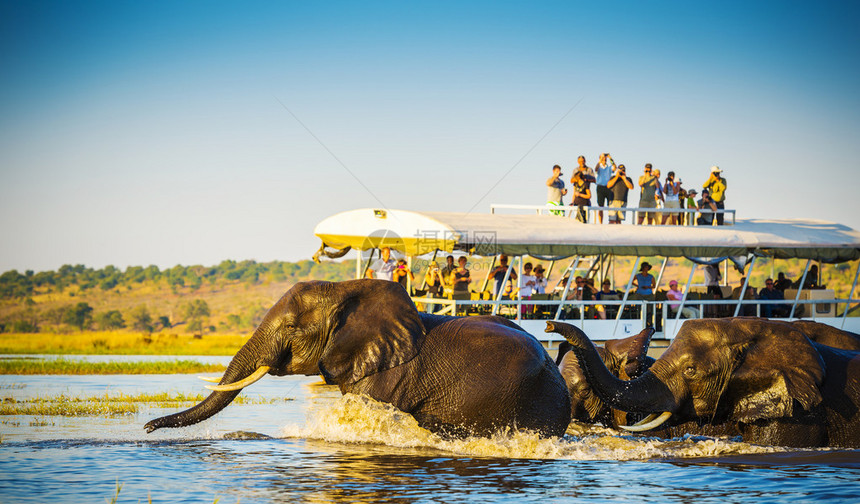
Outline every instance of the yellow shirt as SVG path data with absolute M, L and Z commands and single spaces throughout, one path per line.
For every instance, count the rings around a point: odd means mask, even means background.
M 725 196 L 725 192 L 727 183 L 725 178 L 720 177 L 716 180 L 710 180 L 703 187 L 709 189 L 711 199 L 718 203 L 723 202 Z

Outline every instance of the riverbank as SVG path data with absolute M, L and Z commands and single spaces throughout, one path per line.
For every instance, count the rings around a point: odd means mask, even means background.
M 214 334 L 197 337 L 190 334 L 162 333 L 144 334 L 121 331 L 88 331 L 68 334 L 38 333 L 0 333 L 0 354 L 103 355 L 188 355 L 233 356 L 249 336 L 232 334 Z

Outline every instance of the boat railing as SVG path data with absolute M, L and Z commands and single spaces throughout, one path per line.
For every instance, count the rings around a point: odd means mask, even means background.
M 778 300 L 750 299 L 740 300 L 728 298 L 724 299 L 666 300 L 633 299 L 621 300 L 588 300 L 532 299 L 474 299 L 466 300 L 442 298 L 412 297 L 418 308 L 427 311 L 428 305 L 442 306 L 433 312 L 439 315 L 485 315 L 496 314 L 519 322 L 528 321 L 564 320 L 577 322 L 582 326 L 585 321 L 605 323 L 609 332 L 603 335 L 607 338 L 616 337 L 621 320 L 627 323 L 635 320 L 638 331 L 650 325 L 654 327 L 667 338 L 674 337 L 684 320 L 682 308 L 695 308 L 696 318 L 721 318 L 737 316 L 763 316 L 763 305 L 786 305 L 788 312 L 773 318 L 792 320 L 801 318 L 813 320 L 825 321 L 837 327 L 843 328 L 851 303 L 860 303 L 860 299 L 818 299 Z M 607 315 L 605 319 L 598 318 L 599 305 Z M 670 309 L 670 305 L 679 305 L 679 309 Z M 753 307 L 751 312 L 745 307 Z M 841 312 L 837 308 L 844 306 Z
M 593 206 L 583 206 L 586 223 L 597 223 L 597 211 L 610 212 L 622 212 L 622 218 L 628 212 L 632 213 L 631 225 L 637 225 L 639 213 L 654 213 L 662 215 L 681 214 L 682 225 L 691 226 L 697 226 L 696 214 L 701 213 L 698 209 L 674 208 L 619 207 Z M 540 215 L 552 215 L 573 218 L 581 207 L 575 206 L 533 205 L 511 204 L 491 204 L 491 213 L 495 214 L 497 210 L 526 210 L 533 211 Z M 730 223 L 727 218 L 724 223 L 734 225 L 736 221 L 736 209 L 717 209 L 706 213 L 721 214 L 726 214 L 730 215 Z M 608 218 L 603 221 L 608 224 Z

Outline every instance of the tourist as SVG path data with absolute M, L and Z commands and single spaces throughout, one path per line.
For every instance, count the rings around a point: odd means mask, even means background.
M 698 201 L 697 205 L 700 215 L 697 221 L 697 225 L 702 226 L 709 226 L 713 225 L 714 219 L 714 213 L 717 209 L 715 202 L 710 198 L 709 189 L 703 189 L 702 194 L 702 198 Z
M 520 279 L 519 295 L 520 299 L 530 299 L 535 289 L 536 283 L 536 278 L 532 273 L 532 262 L 526 262 L 523 266 L 523 273 Z M 533 311 L 533 306 L 529 304 L 530 305 L 523 304 L 521 311 L 523 315 L 530 315 Z
M 497 298 L 499 294 L 502 290 L 505 277 L 509 268 L 508 261 L 508 257 L 505 255 L 501 255 L 499 261 L 500 264 L 490 271 L 488 275 L 494 279 L 494 286 L 493 288 L 494 298 Z M 507 282 L 510 283 L 517 280 L 517 273 L 512 268 Z
M 678 282 L 674 279 L 669 282 L 669 289 L 666 294 L 668 300 L 677 301 L 681 301 L 684 296 L 683 292 L 678 289 Z M 698 318 L 698 310 L 692 307 L 684 306 L 681 312 L 681 317 L 689 319 Z M 678 303 L 672 304 L 670 302 L 669 307 L 676 314 L 680 306 Z
M 711 169 L 711 173 L 708 179 L 703 185 L 703 187 L 709 190 L 711 199 L 715 202 L 716 208 L 721 210 L 725 208 L 725 192 L 727 184 L 726 179 L 721 176 L 722 170 L 717 166 L 713 166 Z M 716 215 L 717 225 L 724 225 L 724 214 L 721 212 Z
M 653 268 L 648 262 L 643 262 L 640 268 L 640 272 L 634 276 L 633 284 L 637 287 L 636 294 L 644 297 L 653 295 L 653 290 L 655 286 L 655 277 L 648 272 Z
M 684 208 L 691 210 L 697 209 L 697 205 L 695 197 L 698 193 L 695 189 L 690 189 L 692 190 L 686 192 L 686 198 Z M 684 222 L 686 226 L 687 225 L 691 225 L 695 222 L 696 212 L 685 212 L 684 214 L 685 218 Z
M 414 282 L 414 276 L 412 272 L 409 268 L 405 259 L 399 259 L 392 275 L 392 280 L 401 284 L 405 290 L 411 294 L 410 289 L 410 282 Z
M 747 316 L 756 316 L 756 309 L 754 304 L 742 304 L 741 306 L 740 315 Z M 741 292 L 746 281 L 746 277 L 741 277 L 739 285 L 733 289 L 731 298 L 735 300 L 741 300 Z M 757 299 L 756 293 L 754 287 L 750 284 L 747 288 L 746 292 L 743 296 L 743 300 L 753 300 Z
M 784 293 L 784 291 L 792 286 L 792 281 L 786 277 L 784 272 L 779 272 L 778 277 L 774 285 L 777 290 Z
M 627 206 L 628 191 L 634 188 L 631 178 L 626 175 L 626 169 L 624 164 L 618 165 L 614 176 L 610 180 L 607 186 L 612 194 L 612 199 L 609 206 L 616 208 L 623 208 Z M 610 211 L 608 220 L 610 224 L 620 224 L 624 217 L 625 212 L 621 211 Z
M 431 299 L 436 298 L 436 299 L 443 298 L 444 294 L 444 288 L 445 282 L 443 274 L 439 268 L 437 262 L 434 260 L 430 262 L 427 272 L 425 274 L 424 282 L 427 289 L 427 293 L 426 296 Z M 437 309 L 440 305 L 428 303 L 427 308 L 427 313 L 435 313 Z
M 638 183 L 641 189 L 639 205 L 640 208 L 656 208 L 656 192 L 660 182 L 652 175 L 652 165 L 648 162 L 644 168 L 644 174 L 639 179 Z M 639 211 L 638 220 L 637 224 L 642 224 L 647 216 L 648 224 L 654 224 L 656 216 L 654 212 L 648 211 Z
M 441 270 L 441 275 L 444 280 L 445 286 L 448 290 L 452 290 L 453 287 L 451 282 L 451 278 L 452 274 L 457 267 L 454 263 L 454 256 L 449 254 L 446 258 L 446 264 Z
M 574 189 L 574 201 L 570 204 L 578 207 L 577 214 L 577 220 L 584 223 L 587 222 L 587 217 L 585 207 L 591 205 L 590 200 L 591 195 L 590 184 L 596 180 L 587 173 L 587 167 L 583 164 L 578 167 L 570 181 Z
M 675 172 L 671 171 L 667 175 L 666 181 L 663 188 L 664 201 L 664 208 L 669 209 L 681 209 L 680 201 L 681 181 L 675 181 Z M 666 225 L 667 223 L 671 225 L 678 225 L 678 213 L 663 213 L 661 224 Z
M 561 177 L 562 177 L 561 167 L 558 165 L 554 165 L 552 171 L 552 176 L 547 180 L 546 185 L 548 187 L 547 198 L 547 205 L 556 206 L 564 206 L 563 197 L 568 192 Z M 556 215 L 564 215 L 564 211 L 552 211 L 550 212 Z
M 467 258 L 464 256 L 460 256 L 458 260 L 459 265 L 453 272 L 451 276 L 452 292 L 455 294 L 469 294 L 469 285 L 471 281 L 469 270 L 466 268 L 467 262 Z
M 781 303 L 761 303 L 761 316 L 768 318 L 777 317 L 788 317 L 789 305 Z M 776 288 L 775 283 L 771 277 L 765 280 L 765 288 L 759 292 L 759 300 L 772 301 L 784 300 L 784 296 L 783 292 Z
M 381 250 L 381 257 L 374 262 L 368 269 L 366 273 L 366 278 L 375 278 L 389 281 L 393 280 L 393 273 L 397 265 L 397 261 L 391 257 L 391 252 L 389 247 L 383 247 Z
M 609 279 L 604 279 L 602 283 L 602 288 L 594 296 L 596 300 L 602 301 L 619 300 L 621 299 L 620 292 L 611 288 L 611 283 Z M 607 311 L 613 319 L 619 308 L 619 305 L 600 305 L 596 305 L 597 314 L 599 319 L 607 320 Z
M 543 276 L 545 271 L 542 265 L 538 264 L 533 270 L 535 279 L 534 294 L 546 294 L 547 279 Z
M 616 173 L 617 169 L 614 161 L 609 153 L 601 153 L 598 164 L 595 166 L 596 178 L 596 203 L 598 207 L 604 207 L 614 199 L 613 195 L 608 186 L 610 180 Z M 598 210 L 598 221 L 603 224 L 603 210 Z M 585 158 L 580 155 L 580 166 L 585 165 Z

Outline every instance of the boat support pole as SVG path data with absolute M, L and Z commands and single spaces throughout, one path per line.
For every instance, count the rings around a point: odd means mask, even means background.
M 657 277 L 655 280 L 655 284 L 653 288 L 653 291 L 655 295 L 661 283 L 662 278 L 664 274 L 667 264 L 669 257 L 664 257 Z
M 521 323 L 522 305 L 522 297 L 520 293 L 522 285 L 523 263 L 525 256 L 519 256 L 518 267 L 517 290 L 517 309 L 516 320 Z
M 690 291 L 693 277 L 697 269 L 698 265 L 693 261 L 687 283 L 686 283 L 684 292 L 676 313 L 672 334 L 672 338 L 677 332 L 678 326 L 682 312 Z M 664 337 L 668 337 L 667 327 L 664 324 Z
M 740 311 L 742 303 L 747 293 L 748 288 L 756 260 L 756 256 L 753 255 L 748 272 L 745 276 L 745 278 L 733 316 L 737 317 Z
M 568 279 L 565 285 L 557 310 L 554 320 L 560 320 L 560 316 L 566 300 L 571 284 L 574 279 L 573 277 L 576 270 L 578 266 L 581 256 L 577 255 L 572 265 L 568 269 Z
M 797 289 L 795 300 L 788 318 L 790 319 L 794 317 L 794 314 L 796 310 L 796 307 L 800 298 L 801 292 L 805 283 L 806 278 L 809 270 L 810 269 L 811 259 L 808 259 L 802 276 Z
M 844 328 L 845 321 L 850 307 L 850 303 L 858 281 L 858 276 L 860 276 L 860 261 L 858 261 L 858 264 L 851 290 L 850 290 L 843 315 L 841 324 L 840 329 Z
M 612 335 L 615 336 L 617 329 L 619 323 L 625 306 L 628 299 L 629 292 L 631 288 L 633 279 L 634 279 L 641 256 L 637 256 L 636 260 L 634 262 L 628 282 L 623 297 L 622 302 L 616 315 L 616 319 L 615 324 Z
M 480 293 L 486 292 L 488 284 L 490 276 L 490 272 L 495 268 L 496 258 L 496 256 L 493 256 L 493 258 L 489 267 L 488 272 L 483 283 Z
M 492 314 L 497 315 L 500 307 L 500 303 L 504 294 L 505 287 L 510 277 L 511 272 L 513 267 L 513 261 L 510 261 L 509 265 L 506 271 L 503 281 L 499 287 L 498 291 L 493 308 Z

